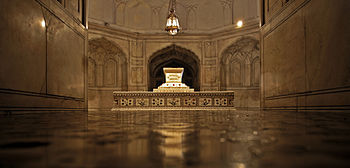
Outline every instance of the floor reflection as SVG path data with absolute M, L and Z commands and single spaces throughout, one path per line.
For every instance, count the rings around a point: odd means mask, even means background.
M 350 152 L 350 133 L 349 113 L 311 113 L 251 111 L 158 111 L 120 112 L 102 111 L 80 112 L 55 112 L 0 113 L 0 168 L 21 167 L 121 167 L 126 168 L 143 167 L 202 167 L 206 168 L 217 167 L 243 168 L 250 167 L 349 167 L 347 152 Z

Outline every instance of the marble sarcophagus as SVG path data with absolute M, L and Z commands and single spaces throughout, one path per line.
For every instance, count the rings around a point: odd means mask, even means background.
M 113 92 L 114 100 L 114 108 L 111 110 L 207 110 L 205 109 L 211 110 L 215 109 L 220 110 L 234 110 L 234 91 L 204 91 L 196 92 L 181 81 L 184 69 L 182 68 L 163 68 L 164 73 L 167 81 L 152 92 L 145 92 L 115 91 Z

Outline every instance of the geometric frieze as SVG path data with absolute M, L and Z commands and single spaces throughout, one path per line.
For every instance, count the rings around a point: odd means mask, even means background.
M 199 106 L 212 106 L 212 98 L 199 98 Z
M 154 106 L 164 106 L 165 105 L 164 100 L 164 98 L 160 98 L 155 97 L 151 98 L 152 101 L 151 105 Z
M 136 101 L 136 106 L 138 107 L 149 106 L 149 99 L 137 98 Z
M 167 106 L 177 106 L 177 107 L 181 106 L 180 101 L 182 100 L 179 98 L 167 98 Z
M 227 106 L 228 102 L 227 104 L 227 98 L 215 98 L 214 101 L 214 105 L 217 106 Z
M 125 98 L 123 98 L 119 101 L 121 102 L 120 105 L 123 106 L 133 106 L 134 104 L 133 105 L 134 99 L 130 98 L 129 99 Z
M 146 110 L 169 109 L 197 109 L 195 108 L 202 109 L 213 108 L 217 109 L 224 108 L 227 110 L 234 110 L 234 91 L 213 91 L 191 92 L 133 92 L 117 91 L 113 91 L 114 101 L 114 108 L 111 110 L 126 110 L 131 109 Z
M 187 98 L 183 98 L 183 105 L 186 106 L 197 106 L 197 102 L 195 97 L 190 98 L 192 97 L 185 97 Z

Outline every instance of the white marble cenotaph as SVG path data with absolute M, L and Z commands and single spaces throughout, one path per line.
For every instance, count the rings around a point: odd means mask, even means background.
M 182 78 L 184 70 L 184 68 L 163 68 L 163 71 L 165 75 L 165 78 L 166 82 L 164 83 L 156 89 L 153 89 L 153 92 L 194 92 L 194 89 L 188 88 L 190 87 L 183 83 L 182 82 Z

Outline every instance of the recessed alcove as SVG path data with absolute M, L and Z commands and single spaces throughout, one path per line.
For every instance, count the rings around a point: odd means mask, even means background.
M 200 71 L 199 66 L 199 60 L 197 56 L 191 51 L 187 49 L 175 45 L 171 45 L 156 52 L 150 57 L 148 65 L 149 69 L 149 79 L 148 90 L 150 91 L 164 83 L 165 79 L 163 71 L 163 67 L 184 67 L 184 73 L 182 81 L 188 86 L 195 89 L 195 91 L 200 91 L 199 76 Z

